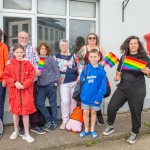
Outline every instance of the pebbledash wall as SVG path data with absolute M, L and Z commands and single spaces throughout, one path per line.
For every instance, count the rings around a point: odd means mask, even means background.
M 57 50 L 54 49 L 58 46 L 58 41 L 62 38 L 67 38 L 70 43 L 70 51 L 74 43 L 76 37 L 81 35 L 86 39 L 87 34 L 91 32 L 95 32 L 100 36 L 101 44 L 107 52 L 111 51 L 119 57 L 121 56 L 119 48 L 122 43 L 128 36 L 133 35 L 139 36 L 146 49 L 146 42 L 143 36 L 148 33 L 150 33 L 150 13 L 149 9 L 150 1 L 146 0 L 140 1 L 142 0 L 58 0 L 57 8 L 53 10 L 56 6 L 55 1 L 53 0 L 49 1 L 49 0 L 40 0 L 27 0 L 25 6 L 22 6 L 20 1 L 25 2 L 22 0 L 0 0 L 0 26 L 7 34 L 8 38 L 7 42 L 10 47 L 16 42 L 17 38 L 17 33 L 22 30 L 28 31 L 30 35 L 32 44 L 35 48 L 41 41 L 50 42 L 53 49 L 54 54 Z M 113 81 L 116 71 L 117 65 L 110 69 L 107 65 L 105 68 L 111 85 L 112 93 L 115 91 L 117 82 Z M 8 110 L 8 95 L 6 94 L 4 121 L 6 123 L 12 123 L 12 117 Z M 150 79 L 146 78 L 147 90 L 147 95 L 145 99 L 145 103 L 144 108 L 150 108 L 150 102 L 149 104 L 150 96 Z M 111 96 L 103 100 L 102 109 L 106 115 L 107 110 L 107 106 Z M 59 88 L 58 91 L 57 98 L 59 114 L 59 118 L 61 118 L 60 107 L 60 101 Z M 122 5 L 122 1 L 124 1 L 124 5 L 127 4 L 124 13 L 124 20 L 123 22 Z M 123 112 L 128 110 L 127 103 L 118 111 Z M 43 5 L 46 3 L 48 5 Z M 49 104 L 46 102 L 47 106 Z M 18 24 L 18 27 L 15 25 Z M 29 7 L 24 8 L 26 6 Z

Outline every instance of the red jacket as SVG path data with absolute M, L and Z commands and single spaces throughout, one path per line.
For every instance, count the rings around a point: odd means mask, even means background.
M 33 91 L 34 77 L 35 76 L 34 69 L 32 65 L 29 61 L 19 61 L 14 58 L 13 58 L 10 64 L 6 66 L 3 76 L 3 77 L 7 84 L 8 89 L 9 101 L 9 107 L 12 113 L 18 115 L 22 115 L 22 116 L 30 114 L 36 111 L 36 109 L 34 105 Z M 17 89 L 14 84 L 15 81 L 17 81 L 23 84 L 24 88 L 25 89 Z
M 8 59 L 8 49 L 6 45 L 4 43 L 0 42 L 0 82 L 3 80 L 2 77 L 5 67 L 5 65 Z

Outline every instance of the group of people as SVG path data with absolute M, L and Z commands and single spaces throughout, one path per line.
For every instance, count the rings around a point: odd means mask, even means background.
M 15 44 L 9 51 L 6 45 L 0 41 L 0 114 L 0 118 L 3 122 L 4 102 L 5 100 L 6 84 L 8 89 L 9 103 L 9 109 L 13 115 L 14 128 L 14 132 L 11 134 L 10 139 L 16 139 L 19 135 L 25 140 L 30 143 L 34 142 L 34 138 L 29 134 L 29 130 L 41 134 L 55 130 L 58 126 L 57 94 L 57 87 L 60 86 L 61 106 L 62 124 L 60 125 L 60 129 L 65 129 L 70 115 L 77 106 L 77 102 L 72 97 L 75 86 L 78 82 L 83 82 L 81 93 L 81 107 L 83 111 L 84 127 L 83 131 L 79 133 L 79 137 L 83 138 L 90 134 L 94 138 L 98 138 L 99 136 L 95 129 L 96 119 L 99 125 L 104 123 L 100 107 L 104 96 L 107 90 L 107 80 L 106 73 L 104 69 L 105 63 L 101 60 L 105 57 L 106 53 L 100 44 L 98 36 L 94 33 L 88 34 L 86 44 L 80 48 L 76 54 L 69 52 L 69 42 L 65 39 L 61 39 L 59 43 L 60 53 L 50 56 L 51 48 L 45 43 L 41 43 L 37 48 L 37 50 L 28 44 L 29 34 L 23 31 L 18 34 L 18 44 Z M 144 75 L 150 78 L 150 60 L 143 46 L 138 37 L 134 36 L 129 36 L 123 43 L 120 48 L 123 54 L 120 60 L 115 77 L 115 81 L 121 80 L 120 81 L 108 105 L 107 114 L 107 128 L 101 133 L 105 136 L 115 132 L 114 125 L 117 111 L 127 102 L 131 113 L 132 125 L 131 134 L 127 142 L 134 144 L 141 125 L 141 115 L 146 94 L 145 80 Z M 138 72 L 134 71 L 120 70 L 125 56 L 130 56 L 147 62 L 147 66 Z M 44 127 L 39 127 L 39 115 L 38 111 L 40 111 L 45 121 Z M 40 70 L 38 68 L 38 64 L 42 57 L 44 61 L 44 67 Z M 48 98 L 50 106 L 51 112 L 48 111 L 45 105 L 46 97 Z M 2 30 L 0 30 L 0 40 L 3 34 Z

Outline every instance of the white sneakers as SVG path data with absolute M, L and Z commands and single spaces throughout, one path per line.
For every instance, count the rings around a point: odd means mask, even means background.
M 66 128 L 66 123 L 62 123 L 60 126 L 60 129 L 63 130 Z
M 33 138 L 29 135 L 25 136 L 24 134 L 22 137 L 22 139 L 23 139 L 27 141 L 29 143 L 30 143 L 34 142 L 34 138 Z M 10 139 L 12 139 L 13 140 L 17 138 L 19 134 L 19 132 L 15 132 L 15 131 L 11 134 Z
M 15 132 L 15 131 L 11 134 L 10 139 L 12 139 L 13 140 L 17 138 L 19 134 L 19 132 Z
M 34 142 L 34 138 L 33 138 L 29 135 L 25 136 L 25 135 L 21 138 L 27 141 L 29 143 L 30 143 Z

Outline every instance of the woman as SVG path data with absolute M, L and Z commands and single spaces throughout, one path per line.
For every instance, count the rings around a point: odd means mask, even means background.
M 77 57 L 69 52 L 69 44 L 67 40 L 66 39 L 62 39 L 61 41 L 60 39 L 59 46 L 61 51 L 60 53 L 55 55 L 54 58 L 58 63 L 59 68 L 60 72 L 60 89 L 61 103 L 61 107 L 62 119 L 63 121 L 60 127 L 60 129 L 65 129 L 66 125 L 66 124 L 69 119 L 70 114 L 72 113 L 77 104 L 77 103 L 72 97 L 72 96 L 76 82 L 80 81 L 79 80 L 79 75 L 81 73 L 82 69 L 81 65 L 80 65 L 78 60 L 77 62 Z M 79 74 L 78 73 L 79 71 Z
M 87 64 L 89 63 L 88 54 L 89 56 L 89 51 L 92 49 L 97 49 L 99 51 L 100 55 L 100 60 L 98 61 L 100 61 L 104 58 L 106 54 L 104 50 L 100 45 L 98 36 L 94 33 L 90 33 L 89 35 L 88 33 L 87 40 L 87 44 L 81 48 L 79 52 L 76 54 L 79 59 L 81 64 Z M 99 111 L 97 111 L 97 122 L 99 125 L 104 124 L 104 119 L 103 119 L 101 110 Z M 102 67 L 103 66 L 106 65 L 101 63 Z
M 116 81 L 121 80 L 108 105 L 107 114 L 107 124 L 108 124 L 107 128 L 103 131 L 103 135 L 108 135 L 114 132 L 115 131 L 113 126 L 116 116 L 117 111 L 127 102 L 128 102 L 129 108 L 131 113 L 132 127 L 130 136 L 128 140 L 126 141 L 131 144 L 132 144 L 136 142 L 136 138 L 140 128 L 141 124 L 141 113 L 143 109 L 143 105 L 146 94 L 146 88 L 144 75 L 147 75 L 147 77 L 150 77 L 149 71 L 150 65 L 150 60 L 143 46 L 138 37 L 134 36 L 129 36 L 124 42 L 121 46 L 120 48 L 124 55 L 121 58 L 118 66 L 116 75 L 114 79 Z M 121 67 L 125 56 L 128 56 L 139 59 L 143 61 L 147 62 L 147 67 L 143 68 L 141 71 L 121 70 Z

